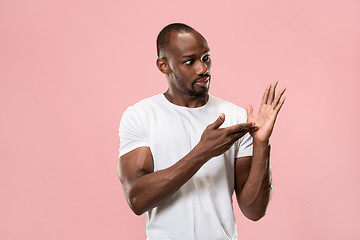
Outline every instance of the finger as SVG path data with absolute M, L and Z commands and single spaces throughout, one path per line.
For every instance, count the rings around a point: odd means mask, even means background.
M 275 109 L 277 105 L 278 105 L 281 98 L 286 90 L 286 87 L 285 87 L 281 89 L 277 94 L 275 99 L 272 104 L 273 109 Z
M 252 105 L 248 104 L 247 104 L 246 108 L 247 116 L 253 115 L 253 109 Z
M 267 86 L 267 87 L 263 95 L 263 97 L 261 103 L 262 104 L 266 104 L 267 102 L 268 97 L 270 88 L 271 87 L 271 83 L 270 82 Z
M 267 100 L 267 104 L 270 104 L 268 105 L 272 104 L 273 100 L 274 102 L 275 93 L 278 82 L 278 80 L 276 80 L 273 85 L 272 83 L 271 86 L 269 93 L 269 96 Z
M 276 113 L 277 115 L 283 105 L 286 99 L 286 96 L 283 96 L 280 100 L 279 104 L 278 104 L 274 110 L 276 111 Z
M 223 113 L 222 112 L 218 118 L 217 118 L 215 122 L 209 125 L 209 127 L 213 129 L 217 129 L 224 123 L 225 119 L 225 114 Z
M 237 133 L 241 131 L 243 131 L 248 132 L 253 130 L 255 125 L 254 123 L 240 123 L 242 124 L 237 124 L 226 128 L 229 134 L 232 134 Z

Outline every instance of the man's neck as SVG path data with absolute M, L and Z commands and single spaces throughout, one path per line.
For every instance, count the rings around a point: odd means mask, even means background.
M 203 95 L 205 96 L 198 97 L 187 95 L 178 96 L 174 94 L 170 94 L 172 93 L 168 90 L 164 93 L 165 98 L 170 102 L 176 105 L 182 106 L 190 108 L 195 108 L 203 106 L 206 104 L 209 98 L 209 94 L 207 93 Z

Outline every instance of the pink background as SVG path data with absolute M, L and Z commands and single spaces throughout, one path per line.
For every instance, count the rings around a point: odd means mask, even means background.
M 360 39 L 360 2 L 355 0 L 335 1 L 316 0 L 294 1 L 277 0 L 243 1 L 117 1 L 71 0 L 59 1 L 37 0 L 1 0 L 0 5 L 0 206 L 0 239 L 145 239 L 145 218 L 136 216 L 128 209 L 117 174 L 118 127 L 121 116 L 126 107 L 142 99 L 166 91 L 167 82 L 155 65 L 156 54 L 155 39 L 162 27 L 171 22 L 184 22 L 198 29 L 207 39 L 212 50 L 213 68 L 211 94 L 245 107 L 248 102 L 258 108 L 261 95 L 267 83 L 276 79 L 280 80 L 280 86 L 288 86 L 287 100 L 280 114 L 272 139 L 272 157 L 274 192 L 266 217 L 255 223 L 244 218 L 236 207 L 236 215 L 240 239 L 265 239 L 269 240 L 290 239 L 360 239 L 359 221 L 360 209 L 359 141 Z

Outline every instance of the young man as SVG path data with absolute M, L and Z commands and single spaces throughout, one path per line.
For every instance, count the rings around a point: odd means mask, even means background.
M 168 82 L 167 92 L 143 100 L 128 108 L 123 115 L 119 128 L 120 146 L 119 175 L 128 204 L 135 214 L 147 213 L 146 231 L 149 240 L 202 239 L 237 239 L 236 225 L 232 205 L 232 195 L 235 190 L 238 205 L 245 216 L 250 219 L 256 221 L 264 216 L 269 200 L 272 186 L 269 158 L 270 149 L 269 140 L 278 113 L 285 100 L 284 94 L 285 88 L 275 94 L 277 82 L 268 85 L 264 93 L 258 115 L 254 115 L 252 106 L 248 105 L 246 110 L 208 94 L 211 77 L 211 67 L 210 50 L 204 37 L 194 29 L 184 24 L 169 24 L 159 34 L 157 40 L 157 50 L 158 54 L 157 65 L 160 71 L 165 74 Z

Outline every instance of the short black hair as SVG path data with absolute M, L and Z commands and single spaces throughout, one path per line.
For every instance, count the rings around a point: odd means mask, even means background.
M 169 43 L 170 34 L 173 32 L 190 32 L 195 31 L 193 28 L 185 24 L 181 23 L 173 23 L 164 27 L 160 32 L 157 37 L 156 43 L 157 47 L 157 55 L 159 58 L 160 54 L 160 53 Z

